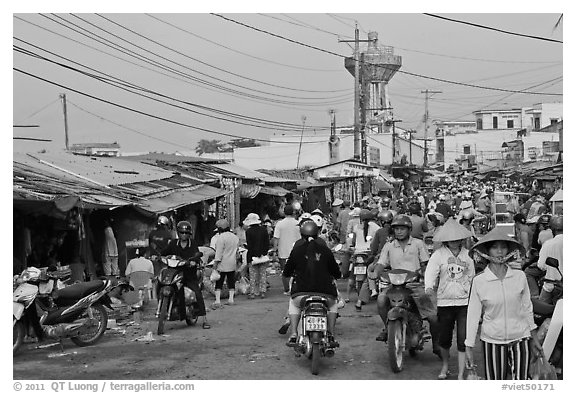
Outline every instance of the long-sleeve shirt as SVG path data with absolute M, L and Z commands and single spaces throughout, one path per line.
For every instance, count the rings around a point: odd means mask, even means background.
M 267 229 L 263 226 L 259 225 L 251 225 L 246 231 L 247 255 L 247 259 L 248 263 L 251 263 L 253 257 L 260 257 L 267 254 L 269 250 L 270 246 L 270 241 Z
M 557 259 L 559 263 L 560 272 L 563 272 L 563 234 L 558 234 L 552 239 L 547 241 L 543 244 L 539 254 L 539 258 L 537 264 L 539 268 L 546 271 L 545 279 L 560 280 L 563 278 L 558 271 L 554 268 L 546 265 L 546 258 L 551 257 Z
M 468 307 L 465 346 L 474 347 L 480 319 L 482 318 L 480 337 L 483 341 L 496 344 L 506 344 L 530 336 L 530 331 L 536 328 L 533 316 L 533 311 L 527 279 L 523 271 L 514 269 L 508 268 L 505 277 L 501 280 L 487 267 L 483 272 L 475 276 L 472 282 Z
M 227 231 L 221 233 L 217 238 L 215 244 L 215 254 L 214 261 L 220 262 L 217 267 L 218 271 L 223 272 L 230 272 L 235 271 L 237 266 L 237 255 L 239 242 L 239 238 L 231 232 Z
M 336 287 L 333 280 L 341 277 L 341 272 L 330 249 L 317 239 L 315 245 L 316 249 L 311 260 L 307 254 L 308 242 L 300 240 L 296 243 L 290 254 L 283 271 L 283 276 L 288 277 L 294 276 L 294 280 L 291 291 L 292 295 L 302 292 L 314 292 L 327 294 L 336 297 L 337 293 Z
M 369 222 L 368 226 L 367 237 L 365 240 L 364 235 L 364 224 L 365 223 L 361 222 L 354 227 L 353 231 L 355 243 L 355 252 L 366 252 L 370 251 L 370 245 L 372 240 L 375 236 L 377 232 L 380 228 L 380 226 L 373 222 Z
M 471 282 L 475 274 L 474 262 L 468 255 L 468 250 L 463 247 L 456 258 L 448 248 L 443 246 L 435 251 L 430 258 L 425 273 L 425 289 L 432 289 L 438 284 L 437 295 L 438 307 L 457 306 L 467 306 Z

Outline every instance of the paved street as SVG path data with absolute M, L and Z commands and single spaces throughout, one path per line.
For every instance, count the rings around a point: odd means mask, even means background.
M 398 374 L 391 373 L 387 357 L 386 344 L 374 340 L 381 327 L 374 302 L 364 307 L 363 312 L 356 312 L 351 302 L 341 311 L 337 326 L 337 338 L 342 345 L 333 358 L 322 358 L 320 375 L 314 377 L 310 372 L 310 360 L 295 357 L 293 350 L 285 346 L 286 337 L 277 332 L 287 308 L 288 297 L 282 294 L 279 275 L 269 278 L 272 286 L 266 299 L 249 300 L 244 296 L 238 296 L 236 305 L 209 312 L 208 317 L 213 329 L 204 330 L 199 326 L 189 327 L 183 322 L 167 322 L 166 336 L 156 336 L 156 324 L 152 310 L 147 311 L 141 323 L 108 330 L 96 347 L 76 347 L 69 339 L 64 342 L 64 352 L 57 346 L 37 349 L 35 344 L 26 344 L 14 359 L 14 379 L 143 379 L 209 379 L 336 379 L 368 380 L 389 379 L 435 379 L 440 369 L 440 361 L 431 351 L 431 344 L 427 343 L 424 351 L 415 358 L 407 358 L 405 370 Z M 154 342 L 133 341 L 146 334 L 153 331 Z M 453 348 L 452 373 L 456 373 L 455 352 Z M 340 279 L 339 288 L 344 291 L 344 281 Z M 206 303 L 210 305 L 214 299 L 208 298 Z

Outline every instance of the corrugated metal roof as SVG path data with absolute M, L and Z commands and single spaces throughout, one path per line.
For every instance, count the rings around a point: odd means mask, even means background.
M 121 156 L 117 158 L 122 159 L 133 161 L 146 162 L 152 162 L 161 161 L 169 163 L 201 163 L 222 162 L 226 160 L 215 159 L 203 157 L 196 157 L 179 155 L 175 154 L 155 153 L 149 153 L 147 154 L 131 156 Z
M 162 213 L 167 211 L 176 209 L 180 207 L 210 199 L 215 199 L 227 194 L 228 191 L 216 188 L 206 185 L 199 185 L 194 188 L 180 191 L 176 191 L 160 198 L 152 198 L 140 203 L 140 208 L 156 213 Z
M 71 154 L 67 152 L 61 152 L 59 153 L 37 153 L 25 155 L 16 153 L 14 156 L 14 161 L 28 163 L 33 166 L 38 168 L 51 167 L 56 170 L 68 172 L 67 174 L 61 176 L 68 178 L 84 178 L 95 183 L 107 186 L 163 179 L 171 177 L 172 173 L 163 169 L 137 162 L 107 157 L 97 157 Z
M 256 180 L 263 180 L 264 178 L 270 176 L 260 172 L 254 171 L 234 164 L 227 163 L 223 164 L 210 164 L 209 166 L 223 170 L 229 172 L 238 176 L 242 178 Z

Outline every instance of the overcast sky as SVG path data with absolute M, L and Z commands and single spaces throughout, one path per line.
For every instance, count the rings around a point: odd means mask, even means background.
M 424 89 L 441 90 L 430 100 L 430 118 L 442 120 L 474 120 L 472 111 L 484 108 L 517 108 L 543 102 L 563 102 L 563 95 L 539 95 L 503 92 L 479 87 L 557 94 L 563 93 L 563 47 L 561 43 L 517 36 L 443 20 L 419 13 L 341 13 L 315 9 L 313 13 L 265 13 L 263 8 L 252 13 L 217 12 L 230 20 L 206 13 L 105 13 L 13 14 L 14 68 L 21 71 L 13 71 L 13 125 L 39 125 L 37 129 L 14 128 L 13 136 L 52 139 L 51 143 L 13 141 L 14 151 L 61 150 L 64 146 L 63 113 L 59 93 L 67 93 L 70 143 L 118 142 L 125 152 L 150 151 L 192 151 L 200 139 L 230 139 L 201 129 L 239 136 L 265 139 L 276 130 L 299 134 L 304 115 L 305 125 L 318 129 L 329 126 L 329 109 L 336 109 L 337 126 L 353 125 L 353 77 L 344 68 L 344 56 L 353 56 L 353 45 L 338 41 L 353 39 L 355 20 L 359 25 L 361 39 L 366 39 L 369 31 L 378 31 L 380 45 L 394 46 L 396 55 L 402 55 L 402 67 L 389 83 L 390 98 L 396 119 L 406 128 L 421 128 L 424 111 Z M 434 12 L 438 15 L 512 32 L 563 41 L 563 23 L 554 29 L 562 7 L 541 13 L 523 14 L 515 13 L 495 14 Z M 437 81 L 430 78 L 481 86 L 473 87 Z

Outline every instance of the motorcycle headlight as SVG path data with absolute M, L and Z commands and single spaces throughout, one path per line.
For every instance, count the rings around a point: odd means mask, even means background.
M 356 262 L 359 263 L 364 263 L 364 258 L 361 256 L 357 256 L 356 258 Z
M 405 283 L 407 275 L 407 273 L 389 273 L 388 275 L 390 279 L 391 284 L 396 285 L 401 285 Z

